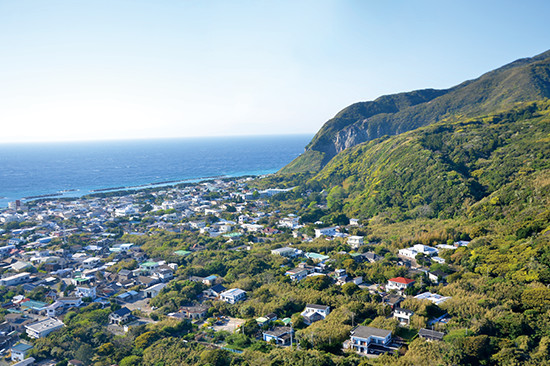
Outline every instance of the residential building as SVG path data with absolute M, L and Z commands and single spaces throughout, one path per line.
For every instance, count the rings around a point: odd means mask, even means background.
M 364 244 L 364 237 L 362 236 L 349 236 L 347 240 L 347 242 L 353 249 L 357 249 L 358 248 Z
M 305 309 L 301 314 L 305 322 L 308 326 L 314 322 L 325 319 L 329 315 L 330 311 L 330 307 L 325 305 L 307 304 Z
M 94 286 L 89 287 L 85 286 L 77 286 L 75 292 L 76 296 L 83 298 L 91 298 L 92 300 L 96 298 L 97 297 L 96 292 L 96 287 Z
M 399 321 L 402 325 L 408 325 L 410 324 L 410 320 L 414 312 L 410 310 L 396 307 L 398 308 L 395 308 L 393 314 L 393 318 L 394 318 Z
M 182 307 L 181 312 L 184 316 L 185 317 L 191 319 L 198 319 L 205 318 L 207 315 L 209 307 L 205 305 L 197 305 L 199 306 L 194 306 Z
M 389 330 L 382 329 L 365 326 L 358 326 L 351 331 L 350 339 L 348 342 L 348 347 L 358 353 L 368 354 L 372 349 L 376 349 L 382 351 L 384 350 L 384 346 L 389 346 L 392 341 L 392 332 Z
M 306 278 L 309 273 L 310 272 L 306 269 L 302 268 L 296 268 L 285 271 L 285 275 L 286 275 L 290 277 L 292 281 L 299 281 L 305 278 Z
M 27 357 L 28 352 L 33 348 L 33 346 L 25 343 L 18 343 L 11 347 L 11 361 L 22 361 L 26 359 Z
M 392 278 L 388 280 L 386 287 L 386 290 L 396 290 L 401 292 L 414 285 L 415 281 L 415 280 L 402 277 L 395 277 L 397 278 Z
M 148 288 L 144 290 L 145 297 L 148 298 L 153 298 L 157 296 L 160 292 L 166 285 L 166 283 L 161 283 L 148 287 Z
M 315 229 L 315 237 L 318 238 L 322 236 L 327 236 L 331 237 L 335 236 L 337 232 L 338 226 L 334 226 L 336 227 L 331 227 Z
M 243 301 L 246 297 L 246 292 L 243 290 L 236 288 L 235 289 L 231 289 L 224 292 L 220 294 L 220 298 L 221 300 L 231 304 L 234 304 L 239 301 Z
M 122 325 L 127 322 L 133 319 L 131 312 L 128 308 L 124 307 L 121 308 L 109 314 L 109 324 L 114 325 Z
M 416 299 L 423 300 L 428 300 L 437 305 L 439 305 L 452 297 L 447 297 L 434 293 L 429 292 L 425 292 L 423 293 L 415 296 Z
M 290 327 L 278 326 L 280 327 L 275 327 L 267 331 L 263 332 L 263 340 L 267 342 L 273 342 L 278 345 L 283 346 L 287 346 L 291 345 L 292 339 L 294 332 L 294 330 Z
M 24 273 L 21 273 L 6 277 L 0 279 L 0 286 L 15 286 L 28 282 L 30 279 L 30 273 L 26 272 L 22 272 Z
M 444 333 L 428 329 L 423 328 L 419 330 L 418 335 L 420 337 L 428 341 L 442 341 L 444 336 Z
M 64 323 L 59 320 L 55 318 L 47 318 L 47 319 L 33 323 L 29 325 L 25 326 L 27 335 L 31 338 L 41 338 L 45 337 L 52 332 L 63 327 Z
M 288 247 L 282 247 L 284 248 L 279 248 L 271 250 L 271 254 L 278 255 L 285 257 L 295 257 L 302 254 L 302 251 L 294 248 Z
M 223 285 L 219 284 L 218 284 L 204 291 L 203 290 L 203 295 L 207 297 L 218 298 L 223 292 L 227 290 Z

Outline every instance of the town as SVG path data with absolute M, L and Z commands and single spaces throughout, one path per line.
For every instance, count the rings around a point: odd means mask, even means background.
M 454 269 L 445 262 L 452 253 L 468 245 L 468 240 L 449 241 L 435 246 L 417 244 L 399 249 L 369 239 L 361 220 L 336 218 L 333 223 L 321 221 L 317 216 L 312 223 L 297 214 L 299 210 L 276 199 L 290 192 L 292 188 L 255 189 L 253 178 L 235 178 L 128 192 L 110 192 L 80 198 L 48 199 L 27 202 L 15 201 L 0 213 L 0 234 L 2 317 L 0 347 L 4 362 L 14 362 L 18 365 L 55 365 L 62 361 L 69 365 L 87 365 L 104 359 L 105 364 L 144 357 L 129 350 L 114 352 L 117 340 L 129 338 L 151 344 L 159 324 L 170 324 L 171 334 L 207 349 L 222 350 L 238 355 L 250 348 L 265 352 L 274 347 L 317 349 L 340 355 L 375 358 L 382 354 L 403 355 L 409 343 L 416 338 L 437 342 L 443 340 L 447 324 L 453 320 L 443 305 L 453 297 L 440 293 Z M 76 350 L 41 341 L 78 326 L 77 320 L 91 322 L 86 314 L 96 314 L 94 321 L 104 335 L 96 340 L 82 341 Z M 304 192 L 304 202 L 319 211 L 326 209 L 326 193 Z

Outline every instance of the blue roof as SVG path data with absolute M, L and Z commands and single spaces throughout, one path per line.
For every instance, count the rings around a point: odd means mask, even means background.
M 33 348 L 33 347 L 34 346 L 23 343 L 19 343 L 11 347 L 12 351 L 21 352 L 25 352 Z

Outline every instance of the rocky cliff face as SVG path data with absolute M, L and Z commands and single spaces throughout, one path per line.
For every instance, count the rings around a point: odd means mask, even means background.
M 515 61 L 498 69 L 485 74 L 474 80 L 464 82 L 452 88 L 444 90 L 427 89 L 379 97 L 373 101 L 356 103 L 342 110 L 333 118 L 325 123 L 306 148 L 306 152 L 282 171 L 289 172 L 318 170 L 324 166 L 337 154 L 346 149 L 366 141 L 374 140 L 385 135 L 395 135 L 447 119 L 462 116 L 473 116 L 491 113 L 509 107 L 515 103 L 550 98 L 550 50 L 540 55 Z M 315 169 L 310 168 L 313 161 Z

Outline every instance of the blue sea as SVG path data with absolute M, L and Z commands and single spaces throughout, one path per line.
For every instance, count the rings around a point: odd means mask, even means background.
M 246 175 L 260 175 L 276 172 L 303 152 L 305 146 L 311 139 L 311 135 L 287 135 L 281 136 L 199 138 L 88 142 L 5 144 L 0 146 L 0 207 L 5 207 L 10 200 L 47 195 L 70 197 L 76 197 L 91 193 L 97 190 L 175 184 L 179 182 L 199 180 L 214 177 L 234 177 Z

